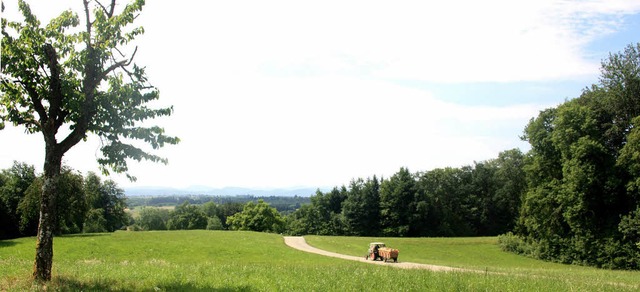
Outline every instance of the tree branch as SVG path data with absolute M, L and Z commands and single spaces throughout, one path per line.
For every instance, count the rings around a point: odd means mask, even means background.
M 47 58 L 50 73 L 49 96 L 49 113 L 46 127 L 56 133 L 57 129 L 56 125 L 60 123 L 59 120 L 61 106 L 63 97 L 60 78 L 60 70 L 58 62 L 58 57 L 56 52 L 52 45 L 47 42 L 44 46 L 44 51 Z
M 116 0 L 112 0 L 110 6 L 109 10 L 107 10 L 107 8 L 98 1 L 95 2 L 100 6 L 107 16 L 109 18 L 113 17 L 114 12 L 115 8 L 115 4 Z
M 16 82 L 23 85 L 28 94 L 32 104 L 33 104 L 34 108 L 38 114 L 40 118 L 41 123 L 44 124 L 48 118 L 46 111 L 43 105 L 42 104 L 41 99 L 36 89 L 31 83 L 32 82 L 25 82 L 21 80 L 17 80 Z
M 83 0 L 84 7 L 85 11 L 86 23 L 87 35 L 87 39 L 84 41 L 86 42 L 88 47 L 92 46 L 91 45 L 91 27 L 92 23 L 90 19 L 90 15 L 89 4 L 88 0 Z
M 74 146 L 85 138 L 86 134 L 87 124 L 89 123 L 78 122 L 75 126 L 74 130 L 59 144 L 61 153 L 65 153 Z
M 83 0 L 86 20 L 86 30 L 87 34 L 85 39 L 87 54 L 87 59 L 85 63 L 83 80 L 82 85 L 82 89 L 85 99 L 80 110 L 80 115 L 76 121 L 72 132 L 59 144 L 61 153 L 64 153 L 85 138 L 89 123 L 95 114 L 94 102 L 95 96 L 95 91 L 99 84 L 101 79 L 95 77 L 98 77 L 97 67 L 100 62 L 96 56 L 96 52 L 91 42 L 92 36 L 91 22 L 89 4 L 89 0 Z M 58 120 L 57 123 L 62 123 L 64 120 Z
M 96 2 L 102 9 L 105 14 L 108 14 L 108 11 L 104 5 L 102 5 L 102 3 L 98 1 L 96 1 Z
M 132 62 L 137 52 L 138 47 L 136 46 L 132 55 L 130 59 L 128 60 L 123 60 L 116 62 L 103 71 L 99 79 L 100 80 L 104 79 L 108 74 L 112 72 L 116 69 L 118 68 L 122 68 L 126 71 L 125 67 L 129 66 Z

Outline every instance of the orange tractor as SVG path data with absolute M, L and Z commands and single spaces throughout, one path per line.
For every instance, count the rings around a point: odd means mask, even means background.
M 395 262 L 397 262 L 399 251 L 398 249 L 394 249 L 392 248 L 386 247 L 385 243 L 379 242 L 370 243 L 369 249 L 365 259 L 374 261 L 379 260 L 385 261 L 392 260 Z

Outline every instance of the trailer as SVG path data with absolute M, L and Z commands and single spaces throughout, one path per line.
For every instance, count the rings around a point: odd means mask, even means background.
M 387 261 L 392 260 L 395 262 L 397 262 L 399 251 L 398 249 L 388 248 L 389 247 L 384 247 L 379 249 L 379 255 L 381 259 L 382 260 L 386 262 Z
M 397 262 L 399 250 L 397 249 L 386 247 L 385 243 L 379 242 L 370 243 L 368 252 L 364 259 L 375 261 L 380 260 L 386 262 L 390 260 Z

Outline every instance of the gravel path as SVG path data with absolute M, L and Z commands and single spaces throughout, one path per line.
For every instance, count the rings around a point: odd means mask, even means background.
M 450 272 L 454 271 L 461 272 L 479 272 L 477 271 L 443 266 L 405 262 L 401 262 L 395 263 L 379 261 L 373 261 L 367 260 L 363 257 L 352 256 L 340 254 L 319 249 L 308 245 L 303 237 L 292 237 L 286 236 L 284 238 L 285 244 L 293 248 L 303 251 L 328 256 L 343 259 L 357 261 L 372 264 L 384 265 L 406 269 L 423 269 L 435 271 L 441 271 Z

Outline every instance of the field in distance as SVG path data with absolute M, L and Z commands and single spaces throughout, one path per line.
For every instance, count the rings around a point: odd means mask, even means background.
M 423 238 L 414 239 L 406 238 L 321 237 L 315 236 L 306 237 L 308 242 L 316 247 L 348 254 L 365 256 L 368 242 L 380 240 L 400 249 L 400 260 L 478 269 L 487 272 L 473 273 L 447 273 L 422 270 L 406 270 L 393 268 L 391 263 L 385 266 L 371 265 L 310 254 L 286 247 L 281 235 L 251 232 L 198 231 L 129 232 L 121 231 L 109 234 L 71 235 L 55 238 L 54 278 L 46 290 L 114 290 L 137 291 L 143 290 L 260 291 L 447 291 L 456 290 L 469 291 L 486 290 L 497 291 L 514 290 L 557 291 L 633 291 L 640 288 L 640 272 L 610 271 L 546 263 L 501 252 L 495 245 L 495 238 L 461 238 L 445 239 Z M 46 289 L 35 285 L 29 280 L 34 254 L 35 238 L 21 238 L 0 241 L 0 291 Z

